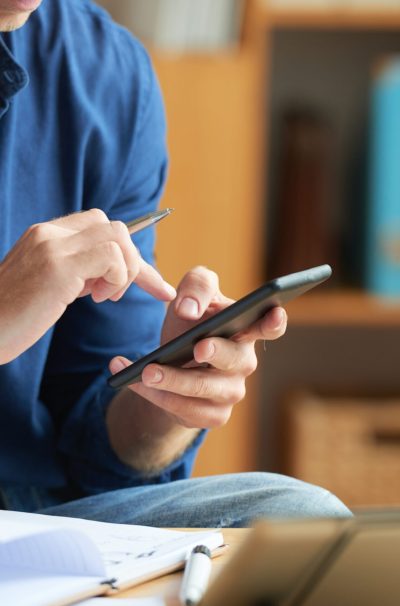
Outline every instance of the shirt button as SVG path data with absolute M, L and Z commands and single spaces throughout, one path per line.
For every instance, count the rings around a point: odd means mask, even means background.
M 13 72 L 9 70 L 5 70 L 2 75 L 3 77 L 3 81 L 10 83 L 14 83 L 14 76 Z
M 3 94 L 9 97 L 14 95 L 27 85 L 28 81 L 28 77 L 25 71 L 21 69 L 5 69 L 2 73 L 0 70 L 0 81 L 2 84 Z
M 3 80 L 10 84 L 18 84 L 21 80 L 20 75 L 18 72 L 11 70 L 5 70 L 3 73 Z

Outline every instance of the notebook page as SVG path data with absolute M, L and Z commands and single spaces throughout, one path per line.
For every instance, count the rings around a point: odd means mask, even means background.
M 178 564 L 184 561 L 189 551 L 197 544 L 204 543 L 212 549 L 222 545 L 223 538 L 221 533 L 212 531 L 202 532 L 186 532 L 134 525 L 116 524 L 79 519 L 7 511 L 0 513 L 0 519 L 3 515 L 10 520 L 29 520 L 33 514 L 38 523 L 45 527 L 50 525 L 65 529 L 72 529 L 79 530 L 87 535 L 97 547 L 103 558 L 107 578 L 113 577 L 118 579 L 119 586 L 135 580 L 145 578 L 150 574 Z
M 52 521 L 65 528 L 73 528 L 84 532 L 95 544 L 102 556 L 106 571 L 106 578 L 116 578 L 119 586 L 136 579 L 146 578 L 150 574 L 184 561 L 189 551 L 197 544 L 205 543 L 211 550 L 223 544 L 223 537 L 221 533 L 212 531 L 186 532 L 136 525 L 116 524 L 72 518 L 66 518 L 55 516 L 41 516 L 46 524 Z
M 1 566 L 0 571 L 0 604 L 6 606 L 10 605 L 15 606 L 51 606 L 56 603 L 67 603 L 71 601 L 73 597 L 81 593 L 87 595 L 92 588 L 99 586 L 99 578 L 67 576 L 69 575 L 57 575 L 49 577 L 43 574 L 24 571 L 23 576 L 20 576 L 20 571 L 16 571 L 6 566 Z
M 147 549 L 133 549 L 131 543 L 127 545 L 128 541 L 124 538 L 113 542 L 113 551 L 104 551 L 103 556 L 105 560 L 107 575 L 118 578 L 118 586 L 123 586 L 135 581 L 147 578 L 157 572 L 183 563 L 194 546 L 201 544 L 207 545 L 212 551 L 223 544 L 223 537 L 221 532 L 178 532 L 172 536 L 153 537 L 147 543 Z M 101 553 L 106 545 L 97 543 Z M 142 534 L 141 546 L 145 547 Z M 109 560 L 112 555 L 113 561 Z
M 114 598 L 108 598 L 106 603 L 104 602 L 104 598 L 94 598 L 80 602 L 79 606 L 166 606 L 165 600 L 161 597 L 155 597 L 133 598 Z
M 79 576 L 96 576 L 103 579 L 106 572 L 102 558 L 95 546 L 86 535 L 74 529 L 67 529 L 42 526 L 34 516 L 31 524 L 14 522 L 5 520 L 0 511 L 0 567 L 7 566 L 15 569 L 40 572 L 44 572 L 48 575 L 59 574 L 67 574 Z

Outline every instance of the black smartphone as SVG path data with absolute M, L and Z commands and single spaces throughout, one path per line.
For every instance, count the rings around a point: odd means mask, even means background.
M 193 348 L 197 342 L 207 337 L 215 336 L 229 338 L 245 329 L 262 317 L 272 308 L 283 305 L 290 300 L 300 295 L 329 278 L 332 273 L 331 267 L 325 264 L 271 280 L 226 308 L 196 325 L 192 328 L 148 354 L 137 360 L 128 367 L 108 378 L 108 384 L 115 388 L 121 388 L 141 380 L 141 374 L 147 364 L 154 363 L 175 366 L 181 366 L 193 359 Z

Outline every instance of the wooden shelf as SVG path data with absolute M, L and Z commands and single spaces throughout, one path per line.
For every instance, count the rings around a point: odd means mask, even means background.
M 337 290 L 339 291 L 326 291 L 322 293 L 311 293 L 303 296 L 287 304 L 287 309 L 290 325 L 327 326 L 380 327 L 387 327 L 400 328 L 400 299 L 387 299 L 357 291 Z
M 300 28 L 355 29 L 382 29 L 393 30 L 400 29 L 400 9 L 372 10 L 363 10 L 347 8 L 329 9 L 268 9 L 263 2 L 256 0 L 256 8 L 260 22 L 269 29 L 282 28 Z

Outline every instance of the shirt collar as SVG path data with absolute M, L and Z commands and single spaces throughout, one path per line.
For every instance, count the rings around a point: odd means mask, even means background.
M 29 78 L 26 70 L 17 63 L 0 34 L 0 118 L 8 110 L 10 103 L 10 99 L 28 84 Z

